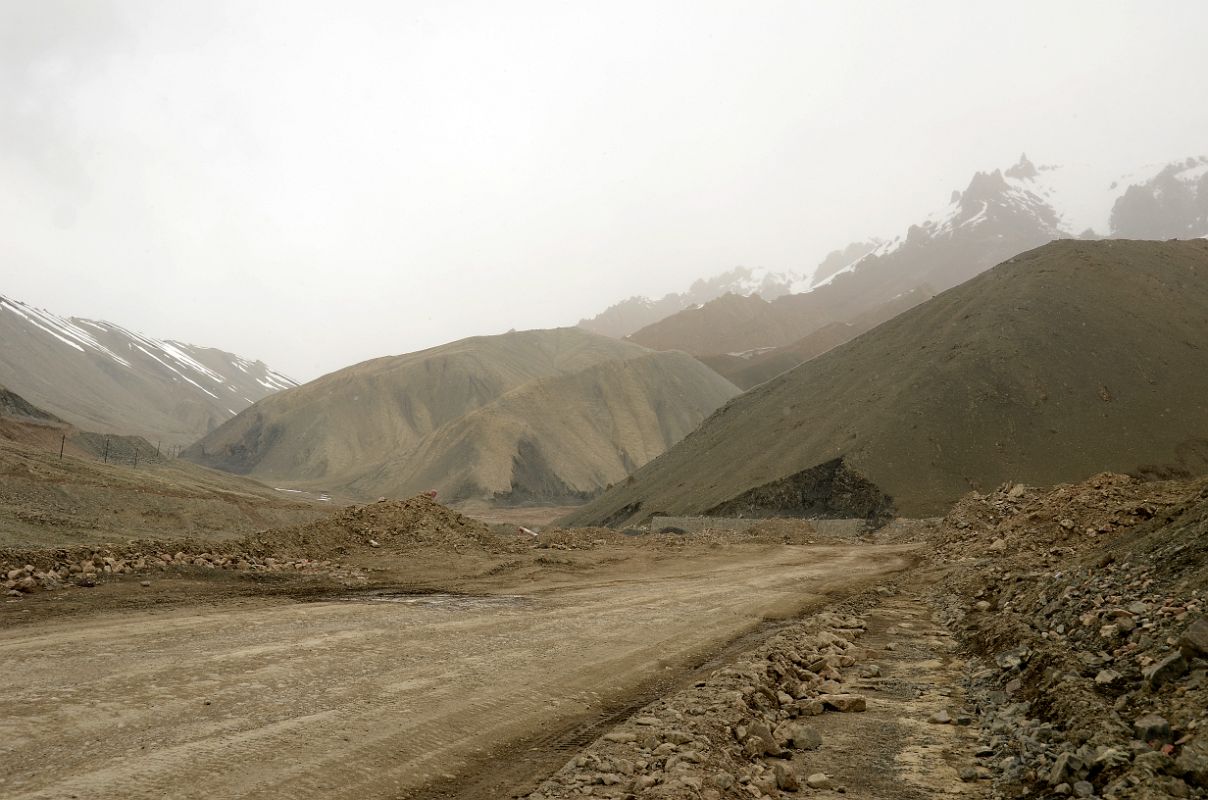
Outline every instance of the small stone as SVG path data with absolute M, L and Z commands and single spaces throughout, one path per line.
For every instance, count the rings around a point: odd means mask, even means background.
M 977 770 L 969 766 L 960 768 L 958 775 L 963 782 L 973 782 L 978 780 L 979 776 Z
M 775 737 L 778 743 L 797 750 L 816 750 L 822 746 L 822 738 L 820 733 L 811 726 L 794 722 L 786 722 L 776 728 Z
M 1208 659 L 1208 620 L 1201 618 L 1192 623 L 1182 635 L 1178 641 L 1181 654 L 1188 660 L 1197 658 Z
M 1094 680 L 1097 685 L 1109 685 L 1120 679 L 1120 674 L 1114 670 L 1104 669 L 1097 674 Z
M 832 787 L 832 782 L 829 776 L 820 772 L 809 775 L 806 779 L 806 785 L 812 789 L 828 789 Z
M 693 736 L 682 730 L 671 729 L 665 732 L 662 738 L 667 742 L 677 745 L 687 744 L 693 740 Z
M 1066 752 L 1059 755 L 1053 764 L 1049 771 L 1048 780 L 1050 784 L 1060 785 L 1065 782 L 1066 777 L 1070 775 L 1076 768 L 1078 761 L 1071 753 Z
M 930 715 L 928 719 L 928 723 L 946 725 L 952 723 L 952 718 L 946 710 L 939 710 Z
M 1143 670 L 1143 675 L 1151 688 L 1158 688 L 1165 684 L 1182 676 L 1189 668 L 1186 660 L 1181 653 L 1174 653 L 1164 658 Z
M 626 732 L 611 732 L 604 735 L 602 738 L 607 741 L 619 743 L 629 743 L 637 741 L 637 737 L 635 734 Z
M 791 769 L 780 761 L 773 765 L 773 771 L 775 776 L 777 788 L 784 791 L 796 792 L 800 788 L 800 783 L 798 779 Z
M 975 606 L 976 610 L 980 612 L 987 612 L 991 609 L 992 605 L 989 601 L 981 600 L 976 603 Z
M 1171 728 L 1169 722 L 1164 718 L 1156 714 L 1151 713 L 1138 718 L 1133 725 L 1135 738 L 1144 742 L 1150 742 L 1155 741 L 1163 743 L 1169 742 L 1171 737 Z
M 1005 539 L 1001 538 L 997 538 L 987 548 L 989 552 L 1004 552 L 1007 548 L 1007 543 Z
M 145 587 L 150 587 L 151 585 L 151 581 L 149 580 L 144 580 L 140 582 L 140 586 Z
M 734 786 L 736 782 L 733 775 L 725 771 L 721 771 L 713 775 L 710 779 L 710 783 L 717 788 L 725 790 Z
M 825 710 L 824 704 L 819 699 L 808 699 L 806 700 L 800 700 L 792 706 L 791 712 L 795 712 L 797 716 L 815 716 L 823 714 Z
M 1078 781 L 1073 784 L 1072 790 L 1075 797 L 1086 798 L 1094 796 L 1095 792 L 1093 784 L 1086 781 Z
M 867 705 L 866 700 L 863 696 L 854 694 L 840 693 L 842 694 L 826 694 L 820 695 L 817 699 L 823 703 L 825 707 L 831 708 L 840 712 L 862 712 L 866 710 Z
M 656 726 L 660 724 L 660 720 L 658 718 L 650 716 L 643 716 L 634 718 L 634 724 L 641 726 Z

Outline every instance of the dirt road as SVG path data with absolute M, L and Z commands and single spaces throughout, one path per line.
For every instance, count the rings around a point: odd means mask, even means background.
M 538 756 L 563 738 L 684 678 L 693 666 L 769 616 L 792 614 L 854 590 L 909 563 L 907 546 L 844 547 L 749 546 L 724 548 L 632 569 L 623 563 L 597 571 L 570 586 L 510 592 L 479 598 L 405 598 L 402 602 L 362 599 L 302 603 L 277 599 L 231 601 L 228 605 L 102 614 L 11 629 L 0 643 L 0 720 L 0 796 L 11 798 L 113 797 L 373 798 L 410 796 L 439 784 L 451 795 L 471 796 L 496 771 L 503 784 L 542 764 Z

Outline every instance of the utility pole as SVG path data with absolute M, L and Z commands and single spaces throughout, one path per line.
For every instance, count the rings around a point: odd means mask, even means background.
M 60 456 L 60 461 L 63 460 L 65 444 L 65 434 L 63 434 L 61 439 Z
M 158 459 L 160 455 L 160 451 L 161 441 L 157 441 L 156 451 L 155 455 Z
M 135 469 L 137 468 L 139 451 L 137 445 L 134 450 L 134 455 L 133 466 Z
M 103 455 L 104 463 L 107 463 L 108 459 L 110 441 L 109 436 L 106 436 L 104 447 L 104 453 Z

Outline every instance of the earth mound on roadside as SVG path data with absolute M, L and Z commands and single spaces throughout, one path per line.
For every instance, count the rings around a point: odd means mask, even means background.
M 1152 477 L 1194 476 L 1208 468 L 1208 241 L 1062 241 L 1027 252 L 744 394 L 722 407 L 682 442 L 613 489 L 562 520 L 562 524 L 634 524 L 654 514 L 689 515 L 705 513 L 749 491 L 842 457 L 847 467 L 887 495 L 902 516 L 938 516 L 971 489 L 986 490 L 1012 480 L 1047 486 L 1109 471 Z
M 327 518 L 300 525 L 263 532 L 245 540 L 246 550 L 251 553 L 296 554 L 312 558 L 380 548 L 385 553 L 402 553 L 423 548 L 441 548 L 452 552 L 459 548 L 470 548 L 495 552 L 506 552 L 529 542 L 496 536 L 486 524 L 462 515 L 442 505 L 426 495 L 419 495 L 405 500 L 384 500 L 366 505 L 349 507 Z

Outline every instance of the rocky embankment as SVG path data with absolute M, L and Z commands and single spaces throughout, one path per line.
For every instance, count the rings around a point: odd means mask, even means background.
M 218 553 L 189 544 L 188 550 L 177 549 L 172 553 L 173 542 L 166 551 L 154 543 L 136 543 L 123 547 L 79 548 L 48 551 L 9 551 L 0 553 L 0 574 L 5 578 L 0 584 L 9 597 L 73 587 L 90 588 L 107 581 L 136 577 L 152 577 L 157 571 L 222 570 L 246 573 L 300 573 L 323 574 L 336 579 L 353 580 L 362 577 L 358 571 L 327 559 L 260 557 L 238 552 Z
M 803 754 L 823 746 L 822 736 L 809 720 L 825 713 L 863 712 L 866 708 L 866 697 L 848 690 L 853 680 L 875 674 L 876 666 L 856 664 L 856 642 L 866 628 L 863 618 L 824 612 L 789 627 L 733 664 L 717 670 L 691 688 L 659 699 L 607 734 L 567 764 L 529 796 L 529 800 L 548 800 L 586 795 L 617 798 L 634 796 L 668 798 L 779 797 L 782 792 L 837 788 L 828 774 L 810 771 Z
M 1208 798 L 1208 562 L 1208 483 L 1141 482 L 1123 476 L 1103 475 L 1082 484 L 1043 491 L 1012 485 L 990 495 L 965 498 L 946 518 L 938 552 L 951 566 L 951 579 L 937 597 L 958 640 L 985 665 L 969 674 L 967 692 L 974 699 L 982 731 L 984 762 L 993 768 L 995 793 L 1000 797 Z
M 381 550 L 400 553 L 423 548 L 443 548 L 453 552 L 469 548 L 505 552 L 517 544 L 516 540 L 493 535 L 487 526 L 451 510 L 422 495 L 402 501 L 387 501 L 348 508 L 333 516 L 311 523 L 266 531 L 238 540 L 226 542 L 170 541 L 133 541 L 122 545 L 34 550 L 0 550 L 0 576 L 4 577 L 3 588 L 11 597 L 71 587 L 92 587 L 101 582 L 151 574 L 158 571 L 221 570 L 242 573 L 311 573 L 342 581 L 364 581 L 363 571 L 346 563 L 350 556 Z

